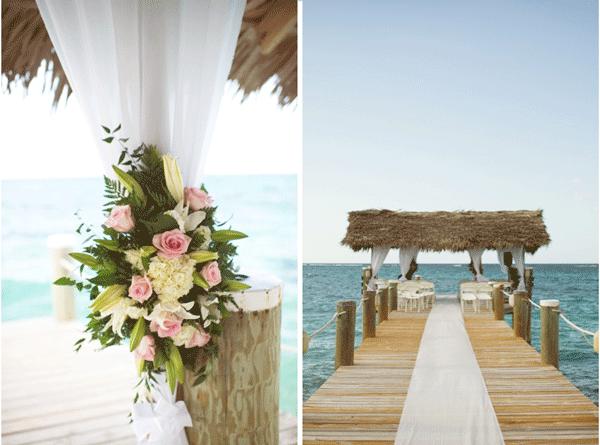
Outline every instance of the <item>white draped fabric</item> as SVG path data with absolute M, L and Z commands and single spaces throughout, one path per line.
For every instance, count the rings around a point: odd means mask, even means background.
M 508 275 L 508 268 L 504 263 L 504 253 L 508 251 L 507 249 L 497 249 L 498 260 L 500 265 L 501 271 L 506 275 Z
M 482 255 L 485 249 L 482 247 L 473 247 L 468 250 L 476 272 L 476 278 L 477 282 L 488 282 L 489 280 L 480 273 L 481 261 Z
M 390 248 L 385 246 L 374 246 L 371 251 L 371 262 L 372 276 L 367 286 L 369 290 L 374 290 L 374 281 L 388 253 Z
M 399 260 L 401 271 L 401 276 L 400 281 L 407 281 L 406 275 L 410 269 L 410 265 L 413 259 L 416 259 L 417 255 L 419 251 L 419 247 L 414 247 L 402 248 L 399 249 Z
M 524 281 L 525 267 L 524 255 L 525 251 L 523 246 L 512 246 L 509 250 L 512 254 L 516 267 L 520 275 L 520 280 L 518 288 L 519 291 L 524 291 L 526 290 Z
M 500 445 L 505 443 L 484 381 L 465 328 L 460 307 L 455 296 L 449 298 L 439 298 L 430 313 L 422 338 L 395 440 L 395 445 Z
M 105 172 L 112 176 L 111 165 L 117 163 L 121 148 L 115 141 L 109 145 L 100 140 L 108 136 L 100 125 L 115 129 L 120 123 L 123 129 L 115 135 L 122 138 L 129 137 L 128 147 L 133 150 L 142 143 L 155 144 L 162 154 L 170 153 L 178 159 L 185 186 L 199 186 L 215 120 L 237 42 L 246 0 L 204 0 L 200 1 L 168 0 L 157 1 L 149 0 L 128 1 L 116 0 L 37 0 L 38 8 L 71 86 L 77 97 L 98 146 Z

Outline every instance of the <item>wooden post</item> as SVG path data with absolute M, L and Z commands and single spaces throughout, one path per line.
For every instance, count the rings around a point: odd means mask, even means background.
M 529 301 L 532 297 L 533 279 L 533 268 L 527 266 L 524 271 L 524 280 Z M 528 304 L 527 321 L 527 336 L 526 341 L 531 345 L 531 322 L 532 308 L 531 304 Z
M 378 321 L 378 325 L 384 321 L 388 319 L 389 305 L 388 290 L 388 286 L 379 286 L 377 291 L 377 295 L 379 300 Z
M 73 235 L 59 234 L 48 236 L 47 245 L 50 251 L 51 280 L 53 282 L 62 277 L 66 276 L 71 272 L 69 264 L 71 258 L 67 255 L 74 250 L 75 239 Z M 51 285 L 51 292 L 53 304 L 53 311 L 55 319 L 62 322 L 76 319 L 75 296 L 75 286 L 65 286 Z
M 184 399 L 194 425 L 185 429 L 190 445 L 208 444 L 215 445 L 246 444 L 250 445 L 277 444 L 279 439 L 279 379 L 282 285 L 268 281 L 268 274 L 262 281 L 264 289 L 251 289 L 232 293 L 238 308 L 229 303 L 230 317 L 222 319 L 223 332 L 215 341 L 219 348 L 218 358 L 214 359 L 212 371 L 203 383 L 196 386 L 192 385 L 196 377 L 192 371 L 186 369 L 183 387 Z M 197 366 L 203 365 L 202 357 L 198 357 Z
M 365 266 L 367 267 L 363 267 L 362 284 L 362 291 L 364 292 L 368 290 L 367 288 L 368 282 L 369 282 L 372 275 L 372 271 L 370 266 Z
M 398 310 L 398 292 L 397 294 L 398 283 L 396 282 L 391 282 L 389 285 L 389 312 L 395 311 Z
M 375 320 L 376 316 L 375 309 L 375 291 L 366 291 L 362 294 L 365 299 L 363 306 L 363 316 L 362 338 L 363 342 L 366 338 L 375 337 L 376 335 L 376 327 Z
M 493 290 L 493 296 L 494 314 L 495 320 L 504 320 L 504 302 L 503 289 L 503 285 L 494 285 Z
M 514 332 L 517 337 L 521 337 L 526 341 L 529 336 L 527 330 L 527 313 L 529 305 L 528 300 L 528 296 L 526 292 L 516 291 L 514 294 L 514 304 L 515 302 L 513 313 Z
M 559 300 L 540 300 L 540 315 L 541 321 L 540 344 L 541 362 L 544 364 L 550 364 L 559 369 L 559 316 L 558 312 L 559 306 Z
M 341 366 L 350 366 L 354 364 L 354 349 L 355 329 L 356 301 L 339 301 L 337 304 L 337 313 L 344 313 L 337 316 L 336 329 L 335 363 L 334 370 Z

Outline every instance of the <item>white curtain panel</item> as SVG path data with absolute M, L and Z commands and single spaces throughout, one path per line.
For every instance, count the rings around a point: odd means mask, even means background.
M 401 276 L 400 281 L 407 281 L 406 275 L 410 269 L 410 265 L 413 259 L 416 259 L 419 249 L 418 247 L 410 247 L 406 248 L 399 248 L 399 260 L 401 271 Z
M 476 272 L 476 278 L 477 282 L 487 282 L 490 280 L 485 277 L 479 272 L 481 264 L 482 255 L 485 249 L 482 247 L 474 247 L 468 250 Z
M 525 251 L 523 246 L 512 246 L 509 251 L 512 253 L 515 263 L 516 267 L 520 275 L 520 280 L 518 288 L 519 291 L 525 291 L 526 289 L 524 279 L 524 274 L 525 266 L 524 255 Z
M 390 249 L 389 247 L 383 246 L 374 246 L 371 251 L 371 260 L 372 276 L 367 286 L 369 290 L 374 290 L 374 278 L 378 273 Z
M 508 251 L 507 249 L 497 249 L 498 259 L 500 266 L 502 272 L 506 275 L 508 275 L 508 268 L 504 263 L 504 253 Z
M 203 169 L 224 87 L 232 62 L 246 2 L 242 0 L 141 0 L 135 1 L 113 0 L 37 0 L 37 4 L 55 49 L 96 141 L 105 172 L 113 176 L 111 165 L 117 163 L 121 148 L 115 141 L 110 146 L 100 140 L 108 136 L 100 126 L 105 125 L 112 130 L 121 123 L 122 129 L 116 136 L 130 138 L 127 146 L 132 150 L 143 142 L 156 145 L 162 154 L 170 153 L 178 159 L 185 186 L 200 186 Z

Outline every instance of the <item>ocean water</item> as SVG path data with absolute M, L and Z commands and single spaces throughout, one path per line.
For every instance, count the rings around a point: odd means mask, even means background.
M 560 308 L 568 319 L 585 330 L 593 332 L 598 331 L 598 305 L 599 299 L 598 276 L 598 264 L 529 264 L 533 268 L 534 284 L 532 298 L 538 304 L 540 299 L 560 299 Z M 342 300 L 355 300 L 359 305 L 361 296 L 361 281 L 363 264 L 303 264 L 303 330 L 309 334 L 315 332 L 331 319 L 336 309 L 336 302 Z M 559 371 L 598 406 L 598 356 L 582 334 L 572 329 L 561 318 L 559 330 Z M 335 323 L 331 324 L 329 328 L 310 341 L 310 348 L 303 358 L 303 398 L 304 402 L 317 390 L 334 371 L 335 337 Z M 440 264 L 419 264 L 417 274 L 435 283 L 437 294 L 454 294 L 458 292 L 459 281 L 473 278 L 466 265 Z M 539 353 L 540 343 L 540 326 L 539 311 L 534 308 L 532 314 L 532 345 Z M 396 279 L 399 273 L 399 266 L 385 263 L 378 274 L 379 278 Z M 498 264 L 483 264 L 484 275 L 491 279 L 504 277 Z M 362 310 L 357 314 L 355 346 L 359 347 L 362 337 Z M 504 319 L 512 326 L 511 315 Z
M 3 180 L 1 184 L 2 204 L 2 250 L 1 254 L 2 288 L 2 322 L 27 318 L 52 316 L 50 271 L 46 243 L 48 236 L 59 233 L 74 233 L 81 222 L 97 227 L 106 220 L 101 211 L 105 200 L 103 196 L 103 180 L 99 178 L 72 179 Z M 282 345 L 280 379 L 280 410 L 297 415 L 297 309 L 298 291 L 297 268 L 297 186 L 296 175 L 234 175 L 228 176 L 206 176 L 204 183 L 218 208 L 217 219 L 233 229 L 246 233 L 249 237 L 235 242 L 239 252 L 234 264 L 245 268 L 267 271 L 281 278 L 284 283 L 282 310 Z M 89 296 L 80 293 L 76 299 L 78 319 L 85 322 Z M 81 220 L 74 213 L 80 214 Z

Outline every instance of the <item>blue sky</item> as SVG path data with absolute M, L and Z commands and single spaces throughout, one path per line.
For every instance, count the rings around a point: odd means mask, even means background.
M 598 262 L 598 4 L 591 1 L 489 1 L 483 2 L 357 1 L 304 1 L 303 118 L 303 262 L 369 262 L 369 253 L 355 253 L 339 244 L 346 231 L 348 211 L 376 208 L 422 211 L 543 209 L 552 244 L 525 258 L 529 263 Z M 445 253 L 420 253 L 419 262 L 469 262 L 468 254 Z M 495 253 L 486 252 L 483 262 L 497 262 Z M 387 262 L 397 262 L 397 254 L 391 252 Z

